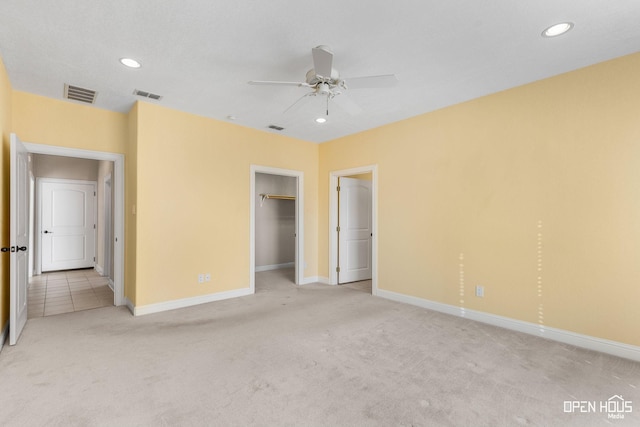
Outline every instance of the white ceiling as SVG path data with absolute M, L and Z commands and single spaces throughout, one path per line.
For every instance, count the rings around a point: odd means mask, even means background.
M 640 1 L 636 0 L 367 0 L 267 0 L 90 0 L 0 0 L 0 52 L 14 89 L 62 100 L 64 83 L 98 91 L 95 107 L 126 113 L 139 97 L 133 95 L 134 88 L 164 96 L 161 101 L 146 101 L 227 122 L 232 114 L 238 125 L 274 132 L 309 141 L 322 142 L 361 131 L 640 50 Z M 282 113 L 309 89 L 294 87 L 250 86 L 248 80 L 304 81 L 305 74 L 312 66 L 311 48 L 321 44 L 330 46 L 335 54 L 334 65 L 343 77 L 396 73 L 399 83 L 394 88 L 353 90 L 345 93 L 364 110 L 351 116 L 336 106 L 330 108 L 328 123 L 319 125 L 313 119 L 324 114 L 324 105 L 316 98 L 299 110 Z M 555 39 L 541 38 L 541 32 L 551 24 L 569 20 L 576 24 L 572 31 Z M 144 65 L 138 70 L 127 69 L 117 61 L 123 56 L 138 59 Z M 286 128 L 279 132 L 266 129 L 271 123 Z

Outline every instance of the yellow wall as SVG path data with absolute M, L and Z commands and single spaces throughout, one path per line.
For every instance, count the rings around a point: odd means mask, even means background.
M 640 190 L 640 54 L 635 54 L 320 145 L 319 181 L 319 275 L 328 275 L 328 172 L 371 164 L 379 165 L 379 288 L 386 290 L 640 346 L 640 309 Z M 475 285 L 485 286 L 485 298 L 474 297 Z
M 146 103 L 138 103 L 137 160 L 137 243 L 136 306 L 249 287 L 250 168 L 251 164 L 304 171 L 305 204 L 304 208 L 306 277 L 317 275 L 317 213 L 318 145 L 189 114 Z M 197 284 L 198 273 L 212 273 L 212 282 Z
M 2 218 L 2 224 L 0 246 L 10 246 L 9 219 L 9 178 L 10 168 L 9 161 L 10 139 L 12 116 L 12 89 L 2 60 L 0 57 L 0 141 L 2 145 L 0 149 L 0 163 L 2 166 L 2 172 L 0 176 L 0 214 Z M 0 333 L 3 332 L 9 318 L 9 255 L 0 255 Z
M 99 109 L 85 105 L 53 99 L 14 90 L 13 101 L 13 125 L 14 131 L 22 141 L 56 146 L 124 154 L 126 150 L 128 137 L 128 122 L 126 114 Z
M 127 114 L 112 112 L 85 105 L 53 99 L 18 91 L 13 91 L 13 131 L 25 142 L 114 153 L 124 153 L 127 158 L 129 145 L 129 119 Z M 128 275 L 127 268 L 135 268 L 135 251 L 129 251 L 129 235 L 126 230 L 131 225 L 127 223 L 131 218 L 125 215 L 125 258 L 125 279 Z M 135 186 L 130 185 L 126 175 L 125 180 L 125 198 L 131 192 L 135 193 Z M 125 280 L 125 296 L 130 297 L 129 282 Z M 124 165 L 129 172 L 128 157 Z M 130 237 L 135 241 L 135 232 Z M 134 281 L 131 286 L 135 285 Z
M 13 95 L 13 129 L 24 141 L 36 143 L 125 154 L 125 245 L 125 294 L 136 306 L 248 287 L 249 283 L 249 180 L 251 164 L 302 170 L 305 174 L 305 256 L 308 267 L 304 276 L 317 276 L 317 189 L 318 145 L 179 112 L 145 103 L 137 103 L 127 115 L 16 91 Z M 203 285 L 196 283 L 198 273 L 212 273 L 212 282 Z
M 302 170 L 305 177 L 305 277 L 328 276 L 328 172 L 377 163 L 379 191 L 379 288 L 640 346 L 638 301 L 640 296 L 640 196 L 638 192 L 640 147 L 640 53 L 486 97 L 331 142 L 317 145 L 143 103 L 137 104 L 128 115 L 12 91 L 5 70 L 0 66 L 0 131 L 3 139 L 0 207 L 3 217 L 3 244 L 8 244 L 8 134 L 13 131 L 29 142 L 126 154 L 126 295 L 138 306 L 247 287 L 249 283 L 249 212 L 250 164 Z M 8 274 L 5 260 L 1 263 L 0 321 L 5 325 L 8 314 Z M 197 284 L 197 273 L 212 273 L 212 283 Z M 485 298 L 472 296 L 475 284 L 485 286 Z

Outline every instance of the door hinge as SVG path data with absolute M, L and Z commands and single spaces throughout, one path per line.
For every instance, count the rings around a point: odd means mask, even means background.
M 339 186 L 337 186 L 337 190 L 338 192 L 341 191 L 341 187 Z
M 339 232 L 340 232 L 340 227 L 338 227 L 340 226 L 336 227 L 336 231 Z
M 94 193 L 94 197 L 97 195 L 95 190 Z
M 94 256 L 93 259 L 94 263 L 96 260 Z
M 94 223 L 93 228 L 96 229 L 96 224 L 95 225 Z
M 336 269 L 336 273 L 337 271 L 339 274 L 340 270 L 340 267 L 337 267 Z
M 3 247 L 1 248 L 1 252 L 9 252 L 13 253 L 27 250 L 27 247 L 25 246 L 12 246 L 10 247 Z

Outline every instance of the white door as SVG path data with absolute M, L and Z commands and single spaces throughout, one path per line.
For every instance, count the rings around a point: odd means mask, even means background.
M 63 270 L 93 267 L 95 262 L 95 212 L 96 198 L 95 193 L 96 183 L 75 181 L 44 179 L 40 179 L 42 271 L 48 271 Z
M 28 257 L 27 246 L 29 242 L 29 179 L 28 152 L 15 134 L 11 134 L 10 149 L 10 251 L 10 334 L 9 341 L 10 345 L 15 345 L 26 323 L 27 317 Z
M 339 266 L 338 283 L 344 283 L 372 279 L 372 185 L 371 181 L 349 178 L 339 177 L 339 213 L 338 217 L 339 227 Z

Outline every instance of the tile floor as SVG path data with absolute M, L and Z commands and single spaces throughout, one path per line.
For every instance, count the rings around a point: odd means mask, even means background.
M 108 279 L 99 275 L 94 269 L 85 269 L 45 273 L 41 275 L 32 277 L 29 284 L 28 299 L 28 318 L 39 317 L 97 308 L 113 305 L 114 295 L 108 284 Z

